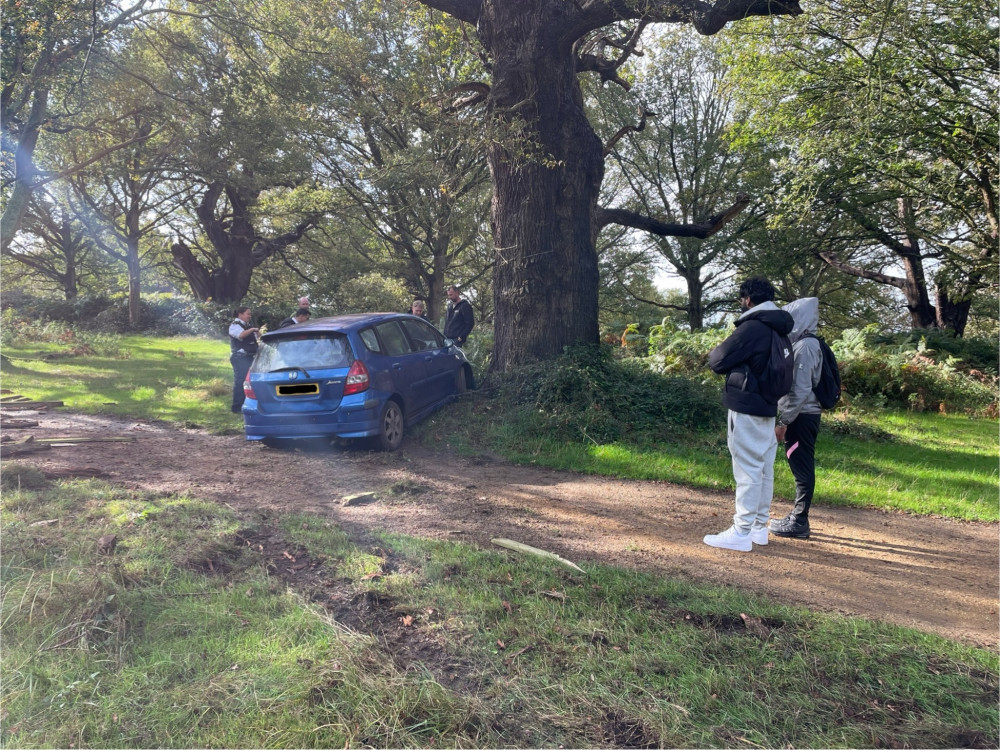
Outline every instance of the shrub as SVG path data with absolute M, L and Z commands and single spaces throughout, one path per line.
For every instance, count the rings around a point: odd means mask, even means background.
M 902 350 L 921 350 L 925 355 L 940 363 L 950 359 L 960 361 L 963 369 L 980 371 L 996 375 L 1000 370 L 1000 352 L 995 341 L 975 337 L 959 338 L 951 331 L 936 329 L 916 329 L 908 332 L 891 334 L 874 333 L 870 337 L 870 342 L 877 346 L 898 347 Z
M 556 432 L 570 439 L 582 438 L 596 442 L 624 440 L 637 443 L 675 440 L 678 429 L 686 431 L 715 428 L 724 422 L 724 411 L 720 402 L 718 389 L 685 377 L 664 375 L 650 370 L 648 361 L 640 359 L 615 360 L 609 347 L 569 347 L 565 354 L 553 361 L 522 368 L 506 377 L 502 385 L 503 397 L 533 410 L 540 429 Z
M 907 408 L 916 411 L 964 411 L 968 413 L 987 415 L 997 411 L 997 377 L 987 372 L 969 368 L 967 364 L 949 355 L 944 356 L 928 347 L 925 338 L 914 344 L 910 342 L 887 344 L 872 343 L 877 336 L 873 327 L 861 331 L 853 329 L 844 331 L 842 338 L 832 344 L 839 358 L 843 385 L 850 404 L 856 408 L 887 406 Z
M 649 367 L 657 372 L 684 373 L 703 379 L 708 371 L 707 360 L 708 353 L 729 335 L 728 329 L 705 329 L 693 332 L 680 328 L 666 317 L 661 324 L 651 328 L 649 338 Z

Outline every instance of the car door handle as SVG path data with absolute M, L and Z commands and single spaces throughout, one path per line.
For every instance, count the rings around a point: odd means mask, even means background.
M 433 361 L 432 360 L 432 356 L 428 356 L 425 356 L 424 360 L 427 362 Z
M 401 370 L 403 366 L 401 365 L 403 364 L 396 362 L 398 363 L 393 363 L 392 368 L 397 370 Z

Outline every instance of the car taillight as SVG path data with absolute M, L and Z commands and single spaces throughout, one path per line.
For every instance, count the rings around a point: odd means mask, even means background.
M 248 371 L 244 382 L 243 387 L 245 398 L 248 398 L 256 400 L 256 396 L 251 385 L 250 378 L 250 374 Z
M 347 375 L 343 395 L 348 395 L 363 392 L 369 388 L 369 374 L 367 368 L 361 360 L 355 360 L 350 369 Z

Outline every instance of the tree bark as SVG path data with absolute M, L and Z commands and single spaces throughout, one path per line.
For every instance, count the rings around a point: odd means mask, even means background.
M 573 56 L 572 41 L 553 33 L 571 21 L 572 4 L 492 0 L 483 3 L 478 33 L 494 59 L 494 80 L 487 104 L 493 127 L 503 135 L 494 139 L 487 155 L 494 186 L 491 217 L 496 257 L 494 284 L 495 328 L 494 368 L 503 372 L 521 363 L 553 357 L 572 343 L 598 341 L 597 291 L 599 279 L 594 218 L 604 169 L 603 146 L 586 117 Z

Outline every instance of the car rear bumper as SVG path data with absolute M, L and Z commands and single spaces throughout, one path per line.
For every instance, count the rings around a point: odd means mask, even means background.
M 247 440 L 259 440 L 271 438 L 298 439 L 321 438 L 357 438 L 378 435 L 379 423 L 379 399 L 372 399 L 356 404 L 343 404 L 337 409 L 330 411 L 299 413 L 262 414 L 257 411 L 255 400 L 248 399 L 243 405 L 244 430 Z

